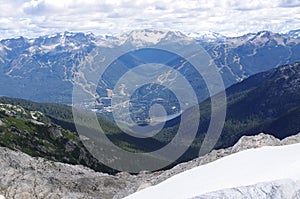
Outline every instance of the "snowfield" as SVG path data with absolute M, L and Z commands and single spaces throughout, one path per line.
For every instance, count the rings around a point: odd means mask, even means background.
M 252 149 L 243 151 L 220 159 L 205 165 L 200 166 L 176 175 L 157 185 L 144 189 L 125 198 L 127 199 L 137 199 L 170 198 L 174 199 L 191 198 L 207 193 L 225 189 L 253 185 L 259 183 L 285 179 L 300 180 L 300 144 L 293 144 L 293 145 L 270 147 L 264 147 L 257 149 Z

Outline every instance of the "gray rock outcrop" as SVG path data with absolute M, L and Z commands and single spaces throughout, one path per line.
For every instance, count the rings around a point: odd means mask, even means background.
M 271 135 L 261 133 L 255 136 L 244 136 L 241 138 L 239 140 L 232 148 L 231 151 L 231 153 L 235 153 L 244 150 L 254 148 L 258 148 L 264 146 L 276 146 L 281 145 L 281 141 L 273 136 Z
M 3 121 L 0 119 L 0 126 L 4 126 L 5 125 Z
M 288 137 L 282 140 L 281 143 L 283 145 L 293 144 L 300 143 L 300 133 L 298 134 L 297 134 L 293 136 Z
M 14 198 L 18 199 L 43 198 L 101 198 L 105 199 L 112 198 L 118 192 L 133 184 L 133 178 L 130 174 L 124 179 L 120 176 L 112 176 L 94 171 L 82 166 L 77 166 L 54 162 L 39 158 L 33 158 L 23 153 L 0 147 L 0 195 L 4 195 L 7 199 Z

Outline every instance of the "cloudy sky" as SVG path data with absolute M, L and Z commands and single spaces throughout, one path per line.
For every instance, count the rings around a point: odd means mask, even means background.
M 194 32 L 211 31 L 231 36 L 251 32 L 256 32 L 262 30 L 270 30 L 276 32 L 286 32 L 293 29 L 300 29 L 300 0 L 194 0 L 86 0 L 0 0 L 0 39 L 4 38 L 21 36 L 31 37 L 65 31 L 82 32 L 92 32 L 97 35 L 102 34 L 116 34 L 135 29 L 151 28 L 179 30 L 186 33 Z

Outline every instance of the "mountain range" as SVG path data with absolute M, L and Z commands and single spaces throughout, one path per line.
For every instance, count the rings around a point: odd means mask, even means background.
M 231 146 L 238 141 L 238 139 L 244 135 L 255 135 L 260 132 L 264 132 L 273 135 L 278 138 L 282 139 L 300 132 L 299 119 L 300 121 L 300 109 L 299 105 L 300 99 L 300 65 L 298 61 L 297 63 L 283 66 L 253 75 L 241 82 L 235 84 L 226 89 L 227 99 L 226 116 L 224 126 L 215 147 L 216 149 L 225 148 Z M 212 114 L 211 110 L 211 101 L 210 98 L 199 104 L 199 108 L 201 114 L 198 132 L 192 145 L 185 155 L 184 162 L 188 156 L 188 159 L 198 156 L 199 150 L 210 125 L 211 115 L 218 114 L 218 108 Z M 179 126 L 181 117 L 178 117 L 168 122 L 168 124 L 172 124 L 155 136 L 159 140 L 168 143 L 172 140 Z M 197 121 L 194 115 L 190 113 L 189 121 Z M 188 126 L 186 131 L 189 132 Z M 215 96 L 217 100 L 218 95 Z
M 251 76 L 239 83 L 233 85 L 226 89 L 227 97 L 227 115 L 225 119 L 225 124 L 220 137 L 214 148 L 217 149 L 226 148 L 232 146 L 244 135 L 256 135 L 261 132 L 270 134 L 278 138 L 282 139 L 295 134 L 300 131 L 299 121 L 300 117 L 300 109 L 299 105 L 300 99 L 300 63 L 294 63 L 296 64 L 286 65 L 264 72 Z M 81 163 L 99 171 L 113 172 L 102 166 L 86 153 L 77 133 L 74 122 L 71 107 L 65 105 L 36 103 L 25 100 L 2 97 L 0 103 L 25 108 L 25 112 L 36 111 L 41 112 L 44 116 L 37 122 L 42 122 L 46 121 L 46 127 L 31 122 L 33 116 L 11 115 L 6 115 L 5 108 L 0 119 L 9 126 L 2 126 L 1 130 L 4 134 L 0 138 L 1 145 L 11 148 L 21 150 L 35 156 L 41 156 L 60 161 L 71 163 L 76 163 L 75 158 L 82 157 Z M 121 131 L 110 118 L 99 114 L 98 119 L 101 123 L 107 137 L 114 143 L 125 150 L 133 152 L 145 152 L 154 151 L 164 146 L 170 142 L 176 134 L 180 123 L 180 116 L 167 122 L 167 126 L 152 138 L 145 138 L 141 139 L 133 137 Z M 198 132 L 196 138 L 190 148 L 172 166 L 185 161 L 198 157 L 200 148 L 205 135 L 207 131 L 210 120 L 211 110 L 210 99 L 199 104 L 201 115 Z M 59 156 L 59 150 L 63 150 L 67 147 L 70 153 L 63 156 Z M 86 132 L 95 132 L 90 126 L 84 126 Z M 197 121 L 193 115 L 188 116 L 190 121 Z M 21 135 L 27 134 L 33 138 L 28 140 Z M 52 133 L 61 135 L 59 138 L 53 137 Z M 8 107 L 8 110 L 17 109 Z M 37 137 L 35 132 L 40 132 Z M 17 124 L 12 124 L 17 120 Z M 184 129 L 188 132 L 190 129 Z M 65 156 L 69 156 L 67 160 Z
M 78 84 L 73 80 L 79 71 L 79 65 L 89 57 L 90 53 L 97 47 L 101 53 L 101 50 L 119 48 L 123 46 L 130 46 L 131 49 L 157 45 L 162 42 L 169 42 L 181 39 L 192 39 L 180 32 L 151 30 L 146 29 L 133 31 L 119 36 L 96 36 L 91 33 L 87 34 L 66 32 L 48 36 L 43 36 L 34 39 L 30 39 L 22 37 L 13 39 L 7 39 L 0 41 L 0 95 L 14 97 L 23 98 L 43 102 L 54 102 L 58 103 L 71 104 L 72 98 L 72 89 L 74 84 Z M 226 37 L 213 33 L 214 39 L 209 36 L 205 35 L 193 37 L 196 42 L 205 49 L 212 58 L 219 69 L 226 87 L 238 82 L 254 74 L 286 64 L 290 64 L 300 60 L 299 49 L 300 51 L 300 44 L 299 29 L 288 33 L 282 34 L 265 31 L 247 34 L 239 37 Z M 206 99 L 208 96 L 204 94 L 200 97 L 200 101 Z M 101 90 L 106 91 L 107 87 Z
M 221 135 L 220 141 L 231 140 L 231 143 L 221 144 L 221 147 L 226 147 L 236 142 L 240 135 L 254 135 L 251 133 L 262 132 L 274 135 L 276 137 L 281 139 L 287 137 L 296 133 L 300 130 L 298 124 L 300 117 L 300 94 L 300 62 L 294 64 L 281 66 L 275 69 L 253 75 L 243 81 L 232 86 L 226 89 L 227 97 L 227 112 L 224 129 Z M 208 99 L 207 101 L 200 105 L 205 109 L 209 103 Z M 205 118 L 202 122 L 205 123 Z

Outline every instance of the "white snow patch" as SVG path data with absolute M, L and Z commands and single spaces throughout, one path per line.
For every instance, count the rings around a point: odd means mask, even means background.
M 58 33 L 54 33 L 56 34 L 51 34 L 47 35 L 47 39 L 48 38 L 50 39 L 55 37 L 59 34 Z
M 32 54 L 36 53 L 41 50 L 40 49 L 38 46 L 37 46 L 30 46 L 28 49 L 28 51 Z
M 197 39 L 209 41 L 215 41 L 221 39 L 219 40 L 223 40 L 227 37 L 223 35 L 215 32 L 209 31 L 200 31 L 202 32 L 198 32 L 186 33 L 186 35 L 188 35 L 190 37 Z
M 73 33 L 68 32 L 64 34 L 66 35 L 64 36 L 71 37 L 76 35 Z
M 164 40 L 172 40 L 178 38 L 183 38 L 187 39 L 185 35 L 178 31 L 159 30 L 146 29 L 142 29 L 144 30 L 136 30 L 129 32 L 131 33 L 126 33 L 119 36 L 114 37 L 120 43 L 118 44 L 123 44 L 126 42 L 130 42 L 136 46 L 140 47 L 141 46 L 149 44 L 156 44 Z
M 264 147 L 257 149 L 252 149 L 240 152 L 220 159 L 205 165 L 200 166 L 176 175 L 157 185 L 152 187 L 150 187 L 126 197 L 127 199 L 144 198 L 142 199 L 163 198 L 190 198 L 214 191 L 230 188 L 252 185 L 262 182 L 266 182 L 284 179 L 289 179 L 300 180 L 300 160 L 298 157 L 300 150 L 300 144 L 295 144 L 293 145 L 270 147 Z
M 10 48 L 6 46 L 3 47 L 8 51 L 12 51 L 12 48 Z
M 58 46 L 60 45 L 58 44 L 55 44 L 51 45 L 43 45 L 41 46 L 43 50 L 43 51 L 48 52 L 53 50 Z
M 30 45 L 34 45 L 33 44 L 35 41 L 35 39 L 29 39 L 27 40 Z

